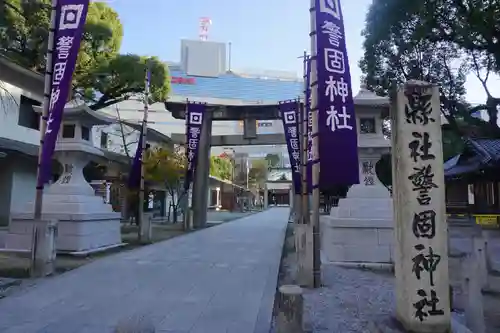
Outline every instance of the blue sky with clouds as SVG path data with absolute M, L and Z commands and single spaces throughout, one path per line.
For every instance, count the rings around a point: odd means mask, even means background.
M 255 0 L 249 1 L 233 0 L 107 0 L 116 9 L 124 26 L 124 35 L 122 51 L 147 55 L 155 55 L 166 61 L 178 61 L 180 56 L 180 39 L 198 39 L 199 17 L 211 17 L 212 23 L 209 33 L 209 40 L 232 43 L 232 66 L 233 70 L 256 69 L 264 69 L 294 71 L 301 74 L 302 64 L 299 58 L 305 49 L 309 49 L 309 0 Z M 364 22 L 371 0 L 343 0 L 342 4 L 346 33 L 347 46 L 354 91 L 359 90 L 361 73 L 357 64 L 362 54 L 362 41 L 361 32 L 364 26 Z M 485 96 L 479 82 L 471 76 L 467 83 L 468 97 L 471 102 L 482 102 Z M 494 93 L 500 82 L 497 78 L 493 78 L 489 84 Z

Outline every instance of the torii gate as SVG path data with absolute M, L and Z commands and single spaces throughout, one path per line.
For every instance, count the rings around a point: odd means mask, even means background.
M 210 159 L 210 150 L 212 146 L 232 146 L 255 145 L 285 145 L 286 143 L 284 134 L 265 134 L 257 135 L 256 126 L 256 120 L 273 120 L 280 119 L 280 115 L 278 104 L 238 105 L 224 105 L 208 104 L 202 130 L 202 134 L 200 138 L 197 164 L 194 178 L 193 191 L 193 227 L 198 228 L 204 226 L 207 219 L 208 198 L 206 194 L 208 186 Z M 244 121 L 244 135 L 232 135 L 212 136 L 212 121 L 239 121 Z M 185 119 L 186 109 L 186 103 L 178 102 L 165 102 L 166 109 L 171 112 L 174 119 Z M 175 144 L 185 144 L 186 140 L 185 134 L 175 133 L 171 137 Z

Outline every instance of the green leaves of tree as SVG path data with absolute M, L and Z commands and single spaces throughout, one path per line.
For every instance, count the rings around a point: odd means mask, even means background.
M 87 102 L 92 109 L 99 109 L 120 102 L 144 90 L 145 73 L 148 65 L 152 72 L 150 92 L 150 102 L 165 101 L 170 89 L 168 66 L 155 57 L 151 58 L 132 54 L 119 54 L 123 36 L 123 27 L 116 12 L 105 3 L 97 2 L 91 2 L 89 8 L 76 68 L 73 78 L 73 87 L 76 94 Z M 43 74 L 45 66 L 51 0 L 26 1 L 18 0 L 5 0 L 0 3 L 0 53 L 21 65 Z
M 232 180 L 233 174 L 233 165 L 230 159 L 216 156 L 211 156 L 210 161 L 210 175 L 224 180 Z
M 422 80 L 438 84 L 441 88 L 441 103 L 443 113 L 449 123 L 448 128 L 453 131 L 457 137 L 470 135 L 499 136 L 500 132 L 497 125 L 497 108 L 500 104 L 500 100 L 490 95 L 486 83 L 488 74 L 498 71 L 500 63 L 500 47 L 496 41 L 500 35 L 500 27 L 496 20 L 500 18 L 500 3 L 496 1 L 464 0 L 434 0 L 412 1 L 390 0 L 374 0 L 369 10 L 364 31 L 364 55 L 360 63 L 368 87 L 381 95 L 388 95 L 392 84 L 400 84 L 411 79 Z M 470 73 L 475 74 L 482 82 L 488 97 L 484 105 L 472 107 L 465 101 L 465 86 L 466 76 Z M 487 110 L 490 117 L 489 124 L 470 115 L 480 110 Z

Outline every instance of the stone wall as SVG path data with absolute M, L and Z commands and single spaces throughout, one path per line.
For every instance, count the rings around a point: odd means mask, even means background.
M 339 220 L 335 221 L 328 217 L 321 218 L 321 240 L 322 250 L 326 260 L 332 262 L 344 262 L 389 263 L 393 263 L 393 247 L 394 239 L 392 221 L 383 219 L 381 220 L 355 220 L 357 221 Z
M 328 217 L 321 217 L 321 245 L 324 259 L 330 262 L 369 263 L 394 263 L 393 249 L 394 239 L 392 221 L 386 220 L 373 220 L 341 221 L 334 221 Z M 488 240 L 488 247 L 494 264 L 498 261 L 500 267 L 500 258 L 495 258 L 494 253 L 500 253 L 500 229 L 482 229 L 472 221 L 458 222 L 449 221 L 449 251 L 451 258 L 450 265 L 458 265 L 453 258 L 457 258 L 460 254 L 472 252 L 472 236 L 482 233 Z

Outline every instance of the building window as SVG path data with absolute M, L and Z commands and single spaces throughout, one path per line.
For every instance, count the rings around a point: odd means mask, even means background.
M 360 118 L 360 133 L 363 134 L 371 134 L 376 133 L 375 122 L 375 118 Z
M 41 106 L 41 103 L 37 101 L 27 97 L 23 95 L 21 95 L 19 107 L 19 112 L 18 125 L 35 130 L 39 130 L 40 122 L 40 114 L 35 111 L 34 106 Z
M 103 149 L 107 149 L 108 147 L 108 133 L 104 132 L 101 132 L 100 143 L 100 147 Z
M 90 141 L 90 129 L 87 127 L 82 126 L 81 128 L 81 132 L 82 138 L 83 140 Z
M 62 136 L 62 138 L 74 138 L 75 136 L 75 125 L 63 125 Z

